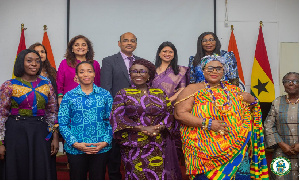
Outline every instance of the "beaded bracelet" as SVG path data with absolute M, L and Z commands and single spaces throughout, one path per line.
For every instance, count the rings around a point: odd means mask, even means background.
M 210 131 L 211 130 L 212 120 L 210 117 L 207 130 Z
M 249 104 L 248 106 L 250 106 L 254 105 L 258 103 L 258 99 L 255 97 L 255 101 Z
M 202 125 L 202 129 L 206 129 L 206 118 L 203 118 Z
M 0 142 L 0 146 L 4 145 L 4 140 L 1 140 Z

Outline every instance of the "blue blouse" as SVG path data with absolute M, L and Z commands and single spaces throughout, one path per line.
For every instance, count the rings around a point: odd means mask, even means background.
M 239 77 L 236 59 L 234 54 L 233 52 L 229 52 L 222 50 L 221 49 L 220 56 L 221 56 L 225 58 L 225 65 L 228 71 L 226 73 L 223 78 L 223 80 L 227 81 L 231 79 L 239 79 Z M 204 77 L 202 69 L 200 65 L 200 64 L 196 66 L 193 65 L 194 56 L 191 56 L 189 59 L 190 77 L 190 83 L 198 83 L 204 81 L 205 78 Z
M 97 87 L 94 83 L 93 87 L 93 91 L 88 96 L 83 92 L 80 85 L 68 92 L 64 95 L 61 103 L 58 115 L 59 129 L 63 137 L 66 141 L 64 148 L 68 154 L 83 154 L 85 153 L 77 149 L 72 146 L 75 142 L 82 143 L 80 142 L 90 143 L 107 142 L 108 146 L 105 147 L 98 152 L 98 154 L 106 152 L 111 149 L 112 135 L 112 128 L 109 121 L 109 118 L 112 106 L 113 99 L 109 92 L 103 88 Z

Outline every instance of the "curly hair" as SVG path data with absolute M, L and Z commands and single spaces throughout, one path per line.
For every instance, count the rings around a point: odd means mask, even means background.
M 205 52 L 205 51 L 202 46 L 202 42 L 203 38 L 207 35 L 212 35 L 214 38 L 216 42 L 216 46 L 213 52 L 214 53 L 220 55 L 221 44 L 216 34 L 212 32 L 206 32 L 202 33 L 198 38 L 197 45 L 197 52 L 195 56 L 193 61 L 193 65 L 196 66 L 200 64 L 201 63 L 201 59 L 206 55 Z
M 28 49 L 24 49 L 26 50 L 22 50 L 18 55 L 15 62 L 14 67 L 14 75 L 17 77 L 22 77 L 25 73 L 24 64 L 25 56 L 29 53 L 33 53 L 37 54 L 40 60 L 41 60 L 39 53 L 34 50 Z M 41 66 L 40 68 L 36 75 L 40 75 L 42 68 L 41 70 Z
M 35 50 L 35 47 L 42 46 L 45 51 L 46 56 L 46 60 L 43 63 L 43 60 L 41 66 L 42 70 L 44 68 L 49 75 L 55 79 L 56 79 L 56 74 L 57 76 L 55 68 L 52 67 L 47 57 L 47 51 L 44 45 L 38 42 L 33 44 L 29 47 L 29 49 L 34 50 Z
M 93 63 L 94 59 L 94 53 L 93 46 L 90 40 L 84 36 L 82 35 L 78 35 L 74 37 L 73 37 L 69 42 L 67 46 L 66 54 L 65 55 L 67 62 L 68 65 L 74 68 L 75 68 L 77 64 L 76 57 L 74 52 L 72 52 L 72 47 L 74 44 L 76 40 L 81 38 L 84 39 L 87 44 L 88 48 L 88 52 L 86 54 L 86 61 Z
M 174 58 L 172 59 L 170 64 L 168 65 L 171 66 L 173 70 L 175 75 L 178 75 L 179 71 L 178 63 L 178 59 L 177 50 L 174 44 L 170 42 L 166 41 L 167 42 L 163 42 L 159 47 L 156 54 L 155 66 L 158 67 L 162 64 L 162 61 L 159 55 L 161 51 L 161 50 L 167 46 L 171 48 L 174 52 Z
M 137 64 L 145 66 L 147 69 L 148 67 L 149 72 L 148 73 L 150 77 L 149 78 L 149 82 L 153 82 L 152 81 L 155 77 L 156 69 L 155 65 L 151 62 L 145 59 L 139 59 L 134 61 L 132 66 Z

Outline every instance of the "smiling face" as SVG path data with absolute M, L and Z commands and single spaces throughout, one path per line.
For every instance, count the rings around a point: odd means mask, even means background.
M 149 72 L 148 68 L 144 66 L 139 64 L 134 64 L 136 65 L 131 66 L 130 71 L 130 75 L 131 79 L 135 86 L 139 87 L 144 86 L 146 85 L 147 81 L 150 77 L 148 72 Z
M 213 84 L 218 84 L 222 78 L 224 73 L 224 69 L 222 64 L 218 61 L 212 61 L 208 63 L 207 63 L 203 71 L 205 79 L 210 83 Z
M 84 56 L 86 55 L 88 51 L 88 47 L 87 42 L 82 38 L 80 38 L 76 40 L 72 46 L 72 51 L 74 52 L 75 56 Z
M 165 47 L 160 51 L 159 56 L 160 57 L 162 61 L 169 63 L 173 60 L 174 56 L 174 51 L 171 47 L 167 46 Z
M 283 81 L 284 81 L 283 85 L 285 89 L 286 92 L 290 95 L 294 95 L 299 94 L 299 79 L 298 75 L 294 74 L 289 74 L 291 75 L 287 75 Z M 298 82 L 295 84 L 292 82 L 294 81 Z
M 119 42 L 118 40 L 118 45 L 120 48 L 122 53 L 123 53 L 128 56 L 132 56 L 132 52 L 136 49 L 137 43 L 137 41 L 135 35 L 131 33 L 126 33 L 121 36 L 121 40 Z
M 41 61 L 39 57 L 36 53 L 30 52 L 32 53 L 29 53 L 25 56 L 24 61 L 24 68 L 25 74 L 23 75 L 28 76 L 33 76 L 37 75 L 38 72 L 40 68 Z
M 202 40 L 202 46 L 204 50 L 206 55 L 211 55 L 215 49 L 216 47 L 216 42 L 213 35 L 211 34 L 207 34 L 209 35 L 204 36 Z
M 78 66 L 77 70 L 77 74 L 76 76 L 79 81 L 80 84 L 84 85 L 88 85 L 93 84 L 94 79 L 95 77 L 95 73 L 93 67 L 88 63 L 82 63 L 82 64 Z
M 45 62 L 43 61 L 45 61 L 47 57 L 46 52 L 43 46 L 37 46 L 33 49 L 38 52 L 41 58 L 41 61 Z

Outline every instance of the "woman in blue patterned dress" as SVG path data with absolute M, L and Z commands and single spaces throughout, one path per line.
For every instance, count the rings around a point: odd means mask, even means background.
M 48 132 L 48 126 L 53 127 L 57 118 L 57 104 L 55 91 L 49 82 L 38 77 L 41 71 L 41 59 L 37 51 L 27 49 L 22 51 L 21 51 L 17 57 L 14 67 L 14 74 L 16 78 L 7 81 L 3 83 L 0 89 L 1 94 L 0 101 L 0 159 L 5 159 L 5 175 L 4 179 L 25 180 L 30 179 L 30 180 L 37 179 L 41 180 L 50 179 L 56 179 L 51 168 L 51 161 L 50 157 L 51 153 L 51 142 L 46 139 Z
M 106 164 L 108 161 L 108 153 L 111 148 L 112 134 L 112 129 L 110 125 L 109 120 L 113 99 L 109 92 L 104 89 L 97 86 L 93 83 L 95 76 L 95 71 L 93 65 L 87 61 L 83 61 L 76 66 L 76 77 L 79 81 L 80 85 L 65 94 L 60 105 L 58 119 L 60 126 L 60 132 L 65 140 L 64 149 L 66 150 L 70 167 L 70 178 L 73 180 L 87 180 L 87 172 L 89 172 L 89 179 L 105 180 Z
M 229 81 L 231 83 L 237 86 L 239 86 L 239 78 L 236 59 L 233 52 L 228 52 L 224 50 L 220 50 L 221 48 L 221 44 L 218 38 L 215 33 L 211 32 L 204 32 L 198 37 L 197 48 L 197 52 L 195 56 L 191 56 L 189 59 L 190 77 L 190 83 L 198 83 L 204 81 L 204 77 L 203 72 L 200 65 L 201 64 L 201 60 L 204 56 L 216 54 L 225 58 L 225 64 L 224 66 L 230 71 L 224 75 L 223 80 Z M 244 90 L 243 85 L 241 88 Z

